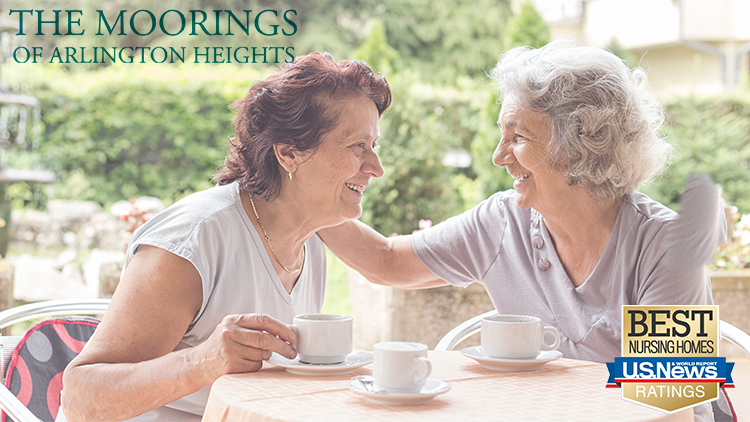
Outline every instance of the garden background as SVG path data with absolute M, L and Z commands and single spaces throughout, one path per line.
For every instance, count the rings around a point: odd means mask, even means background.
M 23 40 L 27 46 L 44 46 L 45 51 L 68 46 L 223 46 L 262 45 L 293 46 L 296 57 L 311 51 L 328 51 L 337 59 L 362 59 L 385 75 L 393 91 L 393 106 L 383 115 L 379 153 L 385 169 L 385 177 L 373 181 L 364 196 L 362 220 L 385 235 L 411 233 L 425 219 L 436 223 L 470 208 L 494 192 L 513 187 L 505 170 L 492 166 L 491 155 L 501 136 L 495 122 L 501 106 L 486 75 L 504 50 L 519 45 L 540 46 L 549 41 L 549 32 L 531 3 L 489 0 L 460 3 L 450 0 L 315 0 L 307 1 L 253 1 L 252 9 L 296 10 L 294 36 L 267 36 L 257 33 L 215 37 L 167 36 L 157 30 L 149 35 L 96 36 L 92 26 L 81 36 L 53 35 L 50 27 L 42 37 L 29 30 Z M 93 200 L 107 209 L 114 202 L 152 195 L 169 205 L 184 196 L 212 186 L 211 176 L 222 164 L 231 132 L 231 102 L 243 96 L 253 82 L 273 72 L 279 64 L 199 64 L 15 63 L 6 56 L 0 79 L 10 91 L 36 97 L 42 102 L 34 141 L 19 142 L 18 131 L 6 130 L 0 140 L 0 162 L 15 169 L 42 169 L 54 172 L 58 180 L 50 185 L 15 183 L 4 192 L 14 210 L 45 209 L 50 199 Z M 649 196 L 677 210 L 686 177 L 694 171 L 710 175 L 723 189 L 727 202 L 744 215 L 750 211 L 750 93 L 746 85 L 738 91 L 713 97 L 690 95 L 662 97 L 668 116 L 663 131 L 677 151 L 672 165 L 662 177 L 640 188 Z M 2 2 L 5 18 L 10 9 L 55 10 L 78 9 L 90 18 L 98 8 L 115 17 L 118 11 L 148 9 L 158 17 L 166 10 L 225 10 L 240 11 L 251 6 L 240 0 L 168 0 L 157 3 L 143 0 L 92 1 L 18 0 Z M 346 268 L 329 253 L 329 287 L 324 311 L 351 313 Z M 718 262 L 718 266 L 738 268 L 747 267 L 747 245 L 734 245 Z M 61 252 L 19 249 L 12 244 L 8 256 L 25 252 L 55 254 Z M 609 48 L 627 60 L 614 43 Z

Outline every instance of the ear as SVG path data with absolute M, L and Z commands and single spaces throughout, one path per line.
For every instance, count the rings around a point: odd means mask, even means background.
M 294 173 L 301 161 L 301 156 L 292 146 L 283 144 L 274 144 L 273 148 L 276 157 L 278 161 L 287 173 Z

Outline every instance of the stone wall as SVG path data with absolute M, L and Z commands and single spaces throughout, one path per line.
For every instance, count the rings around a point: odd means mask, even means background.
M 729 323 L 744 331 L 746 333 L 750 334 L 750 270 L 715 270 L 711 272 L 712 290 L 713 298 L 715 304 L 719 305 L 719 311 L 720 319 Z M 737 347 L 726 342 L 722 342 L 720 349 L 722 355 L 727 356 L 741 356 L 745 354 Z
M 750 333 L 750 270 L 717 270 L 711 272 L 712 288 L 714 302 L 720 306 L 720 318 L 732 324 L 746 332 Z
M 32 246 L 42 248 L 54 248 L 124 250 L 129 238 L 126 228 L 128 223 L 106 211 L 97 203 L 88 201 L 73 201 L 53 200 L 48 203 L 48 212 L 32 210 L 14 210 L 12 214 L 10 232 L 12 243 L 19 246 Z
M 372 344 L 383 341 L 414 341 L 426 344 L 432 350 L 443 335 L 461 322 L 494 308 L 483 286 L 475 283 L 466 288 L 451 286 L 420 290 L 403 290 L 372 284 L 359 274 L 350 269 L 350 289 L 355 329 L 354 337 L 355 347 L 364 350 L 372 350 Z M 472 337 L 461 343 L 464 347 L 479 344 L 479 335 Z

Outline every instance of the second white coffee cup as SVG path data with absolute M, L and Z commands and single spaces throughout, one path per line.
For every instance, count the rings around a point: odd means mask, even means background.
M 482 319 L 481 324 L 481 344 L 484 352 L 488 357 L 508 359 L 531 359 L 537 357 L 542 350 L 547 351 L 558 349 L 560 342 L 560 335 L 556 328 L 547 326 L 543 327 L 540 319 L 532 316 L 512 315 L 495 315 Z M 545 343 L 544 337 L 545 333 L 552 333 L 556 339 L 552 345 Z
M 292 328 L 297 336 L 297 341 L 291 345 L 297 350 L 299 361 L 303 363 L 318 364 L 331 364 L 342 363 L 352 351 L 352 344 L 353 338 L 352 333 L 353 321 L 352 316 L 332 314 L 302 314 L 294 317 Z
M 431 363 L 427 357 L 428 349 L 424 344 L 412 342 L 394 342 L 375 343 L 373 347 L 374 360 L 373 365 L 373 373 L 375 386 L 380 390 L 390 393 L 419 393 L 424 385 L 432 369 Z

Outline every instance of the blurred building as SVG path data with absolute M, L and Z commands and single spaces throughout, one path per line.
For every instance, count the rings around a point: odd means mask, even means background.
M 750 0 L 534 0 L 538 10 L 549 26 L 552 37 L 567 34 L 583 44 L 609 48 L 617 44 L 630 53 L 630 60 L 648 71 L 649 81 L 656 90 L 662 93 L 694 93 L 702 95 L 714 94 L 733 89 L 748 83 L 750 72 L 750 23 Z

